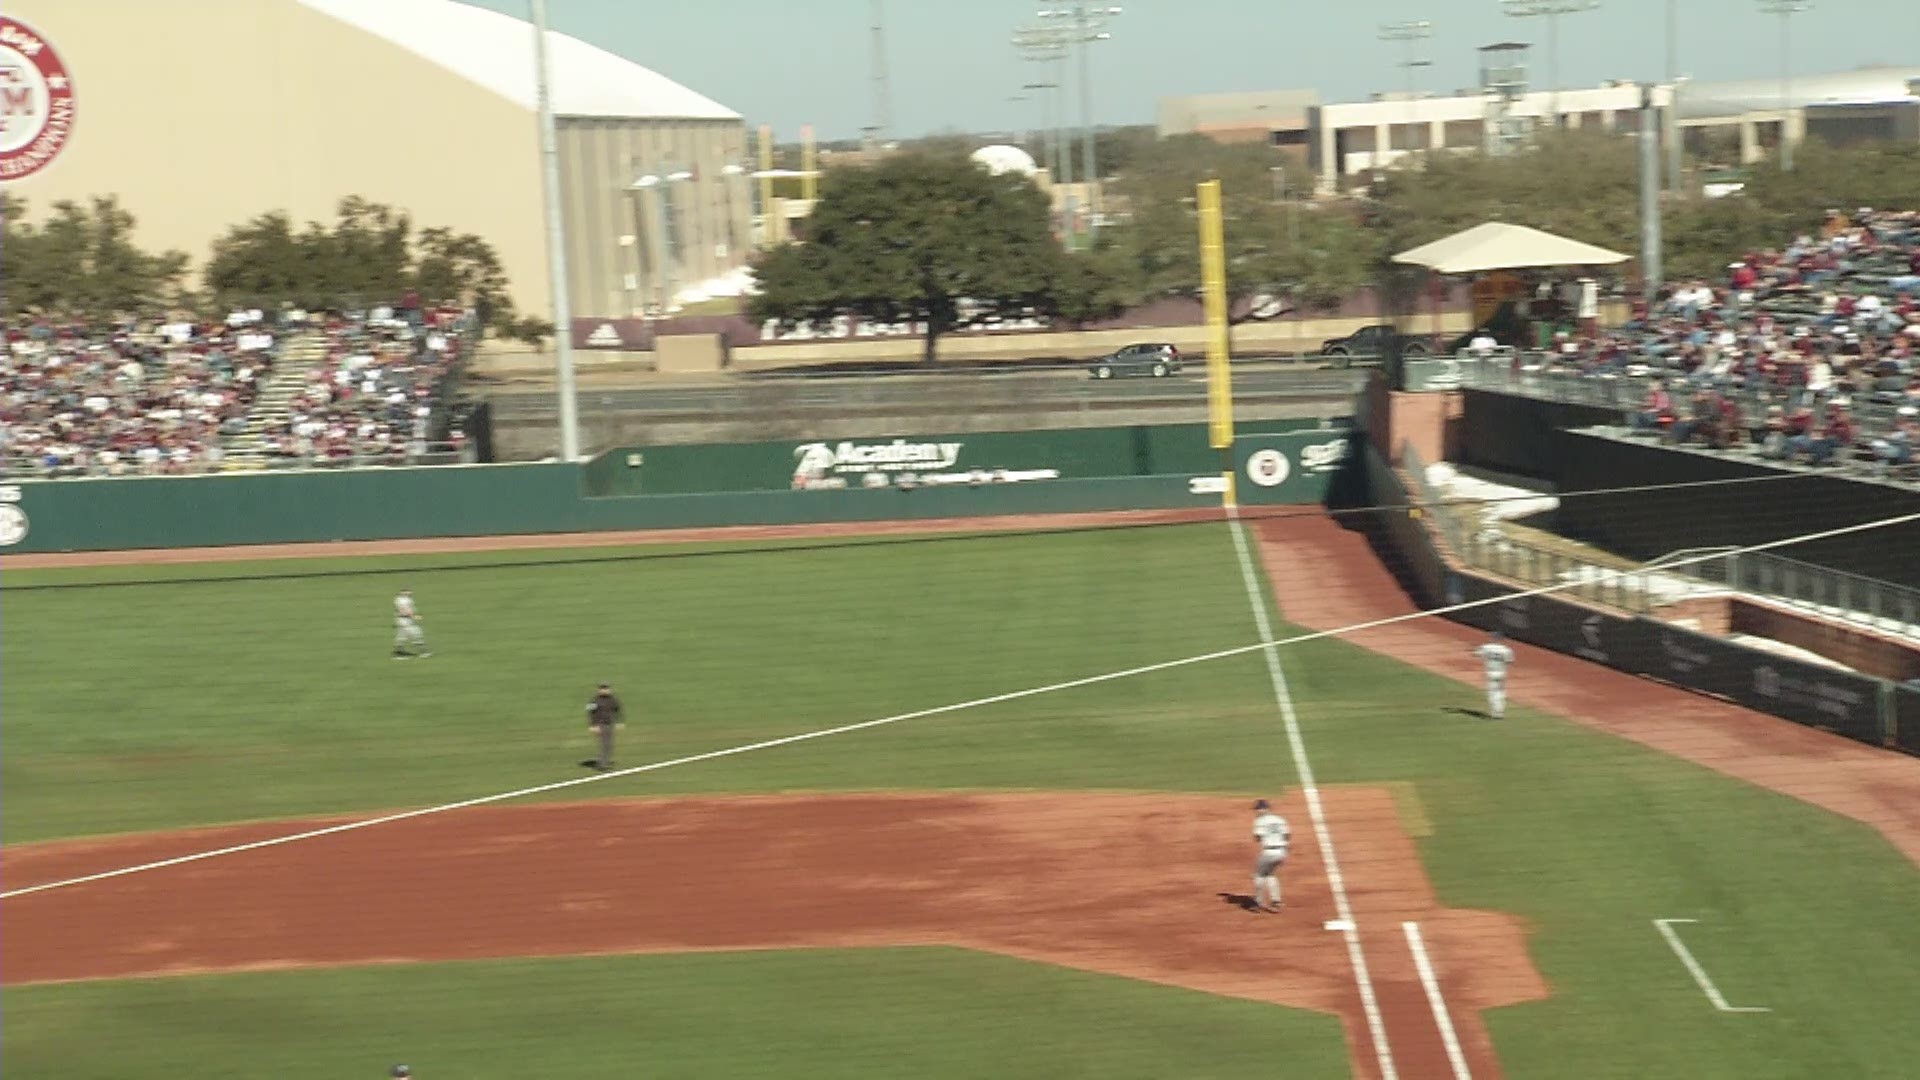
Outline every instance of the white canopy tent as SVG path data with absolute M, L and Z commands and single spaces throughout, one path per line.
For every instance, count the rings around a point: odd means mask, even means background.
M 1438 274 L 1463 274 L 1497 270 L 1545 267 L 1614 265 L 1626 261 L 1630 256 L 1524 226 L 1489 222 L 1394 255 L 1393 262 L 1424 267 Z

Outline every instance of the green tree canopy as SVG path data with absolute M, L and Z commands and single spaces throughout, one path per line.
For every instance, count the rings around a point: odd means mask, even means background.
M 1011 315 L 1052 308 L 1063 257 L 1051 240 L 1045 196 L 1026 178 L 1012 173 L 996 177 L 957 154 L 902 153 L 865 167 L 835 170 L 824 178 L 819 201 L 805 225 L 805 240 L 767 251 L 756 269 L 760 290 L 749 307 L 756 319 L 824 321 L 846 314 L 877 322 L 924 322 L 925 360 L 934 360 L 939 336 L 996 313 Z
M 312 308 L 370 305 L 395 301 L 410 287 L 428 301 L 451 301 L 473 305 L 490 327 L 505 327 L 515 319 L 503 266 L 493 247 L 483 238 L 442 228 L 427 228 L 415 233 L 409 215 L 352 195 L 341 201 L 332 225 L 311 222 L 297 232 L 289 215 L 275 210 L 233 228 L 216 241 L 204 275 L 208 291 L 222 304 L 256 306 L 289 302 Z
M 136 220 L 112 196 L 96 197 L 86 205 L 64 200 L 54 204 L 48 220 L 37 226 L 26 222 L 28 204 L 10 194 L 0 194 L 0 279 L 0 307 L 8 317 L 24 312 L 99 318 L 178 303 L 183 299 L 188 256 L 180 252 L 148 253 L 134 243 Z
M 1303 174 L 1286 179 L 1279 155 L 1263 144 L 1222 144 L 1203 136 L 1185 134 L 1132 150 L 1131 168 L 1116 181 L 1115 193 L 1130 212 L 1130 222 L 1117 230 L 1113 242 L 1125 252 L 1140 289 L 1148 295 L 1199 295 L 1201 285 L 1195 188 L 1202 180 L 1220 180 L 1230 306 L 1239 311 L 1249 297 L 1264 293 L 1285 296 L 1304 307 L 1329 306 L 1374 279 L 1379 255 L 1379 240 L 1340 207 L 1313 205 L 1282 198 L 1282 186 L 1298 192 L 1307 184 Z

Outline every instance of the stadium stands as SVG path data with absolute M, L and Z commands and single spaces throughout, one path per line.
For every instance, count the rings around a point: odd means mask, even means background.
M 441 429 L 446 393 L 471 337 L 469 317 L 446 308 L 398 318 L 387 308 L 365 313 L 317 316 L 294 310 L 267 317 L 257 310 L 236 312 L 220 323 L 131 320 L 96 326 L 36 322 L 7 329 L 7 360 L 0 372 L 0 460 L 8 477 L 172 475 L 294 465 L 399 463 L 459 457 Z
M 1902 475 L 1914 473 L 1920 422 L 1920 213 L 1861 210 L 1850 216 L 1831 214 L 1820 235 L 1802 235 L 1784 249 L 1753 252 L 1730 264 L 1722 283 L 1686 282 L 1662 291 L 1650 304 L 1638 305 L 1629 323 L 1584 341 L 1565 339 L 1556 350 L 1517 358 L 1509 372 L 1478 364 L 1469 382 L 1621 408 L 1634 432 L 1671 441 L 1817 466 L 1859 467 Z

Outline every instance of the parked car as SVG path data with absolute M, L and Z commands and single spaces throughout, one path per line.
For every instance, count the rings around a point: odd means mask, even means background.
M 1337 358 L 1336 363 L 1343 367 L 1354 356 L 1386 357 L 1397 354 L 1404 356 L 1423 356 L 1431 353 L 1431 347 L 1425 338 L 1400 333 L 1390 324 L 1377 324 L 1363 327 L 1348 336 L 1324 340 L 1321 351 L 1322 355 Z
M 1164 377 L 1178 372 L 1182 364 L 1181 354 L 1174 345 L 1163 343 L 1137 343 L 1128 345 L 1113 353 L 1095 360 L 1088 369 L 1095 378 L 1135 376 Z

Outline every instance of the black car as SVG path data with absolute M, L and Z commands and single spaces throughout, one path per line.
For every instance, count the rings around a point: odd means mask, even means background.
M 1174 345 L 1163 343 L 1138 343 L 1128 345 L 1113 353 L 1095 360 L 1089 367 L 1090 374 L 1099 379 L 1130 376 L 1164 377 L 1179 372 L 1182 362 L 1180 353 Z
M 1383 358 L 1397 353 L 1403 356 L 1423 356 L 1431 353 L 1431 347 L 1424 338 L 1400 333 L 1389 324 L 1377 324 L 1364 327 L 1345 337 L 1324 340 L 1321 351 L 1322 355 L 1337 358 L 1335 362 L 1343 366 L 1354 356 L 1363 356 Z

